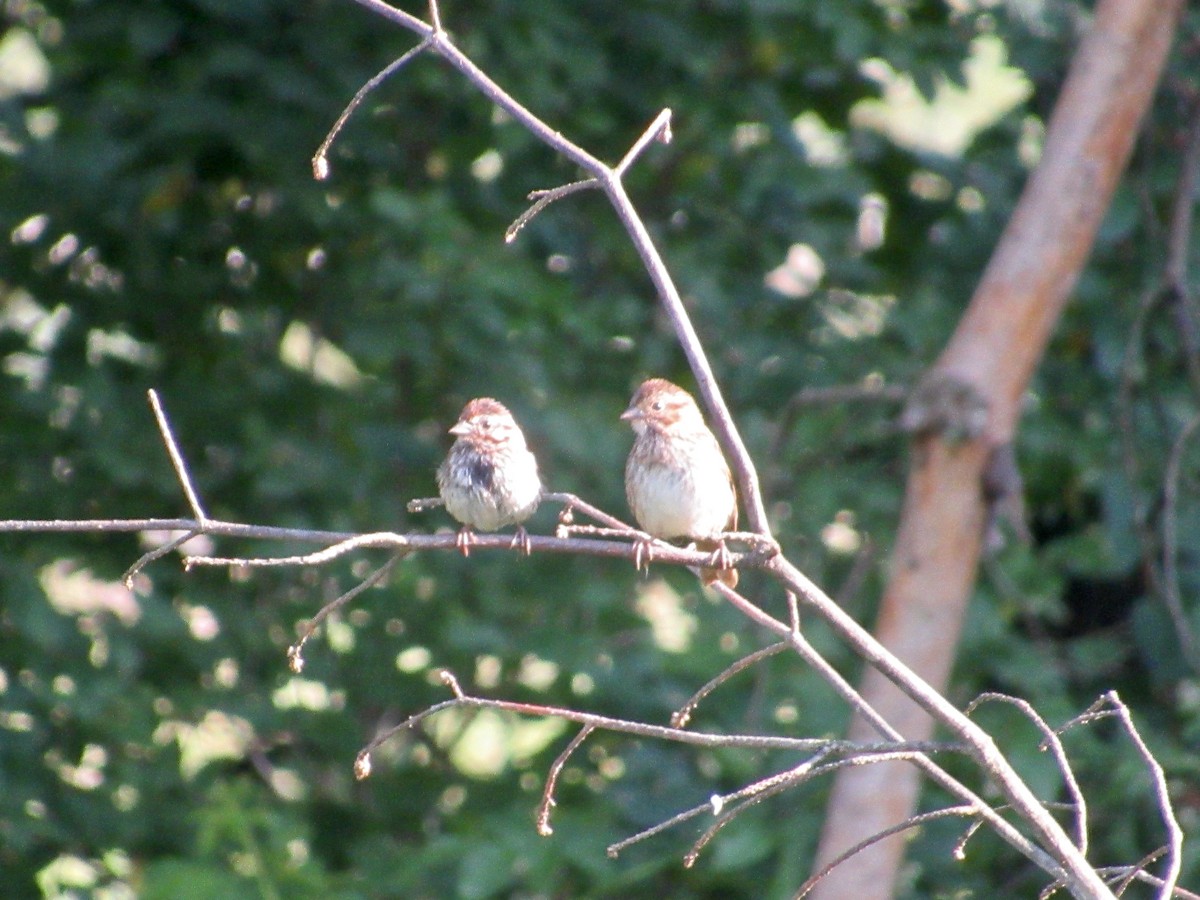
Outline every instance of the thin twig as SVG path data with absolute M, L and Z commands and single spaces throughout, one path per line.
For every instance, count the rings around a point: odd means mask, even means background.
M 685 704 L 672 714 L 670 721 L 673 728 L 685 728 L 697 706 L 713 691 L 735 675 L 756 664 L 790 648 L 788 642 L 782 641 L 758 650 L 736 661 L 698 690 Z
M 1187 443 L 1200 425 L 1200 414 L 1196 414 L 1186 424 L 1173 444 L 1168 459 L 1164 478 L 1162 524 L 1162 595 L 1173 624 L 1182 654 L 1195 674 L 1200 674 L 1200 645 L 1191 629 L 1183 604 L 1180 589 L 1178 570 L 1178 543 L 1177 526 L 1178 490 L 1182 461 Z
M 791 627 L 769 616 L 736 591 L 718 583 L 713 586 L 736 608 L 752 620 L 787 639 L 797 654 L 820 674 L 825 681 L 883 737 L 898 740 L 903 738 L 862 696 L 848 681 L 814 649 L 796 626 Z M 982 798 L 929 759 L 917 757 L 912 761 L 934 782 L 952 794 L 979 808 L 981 814 L 1000 837 L 1044 870 L 1057 877 L 1066 873 L 1052 857 L 995 812 Z M 789 599 L 794 598 L 794 593 L 789 591 Z
M 1104 867 L 1097 870 L 1104 877 L 1121 878 L 1128 872 L 1135 880 L 1161 888 L 1164 884 L 1164 880 L 1145 871 L 1132 867 Z M 1200 894 L 1177 886 L 1173 889 L 1172 897 L 1179 897 L 1185 900 L 1200 900 Z
M 148 392 L 149 401 L 173 467 L 189 505 L 202 531 L 208 518 L 194 488 L 184 460 L 180 452 L 161 404 L 157 392 L 151 388 Z
M 996 692 L 985 692 L 976 697 L 963 711 L 969 716 L 984 702 L 999 702 L 1013 706 L 1026 716 L 1043 735 L 1043 740 L 1039 746 L 1040 750 L 1051 749 L 1071 799 L 1071 805 L 1075 814 L 1075 842 L 1081 854 L 1087 855 L 1088 849 L 1088 830 L 1086 801 L 1071 767 L 1064 747 L 1058 735 L 1026 700 Z
M 664 144 L 669 144 L 673 138 L 670 126 L 672 114 L 670 108 L 664 108 L 655 118 L 617 165 L 613 169 L 614 176 L 621 177 L 640 156 L 647 146 L 652 142 L 657 140 Z
M 411 546 L 408 537 L 390 532 L 378 532 L 355 536 L 313 553 L 281 557 L 216 557 L 204 555 L 186 556 L 183 561 L 185 570 L 198 566 L 219 567 L 231 566 L 252 567 L 318 566 L 327 564 L 358 549 L 405 548 Z
M 1174 297 L 1184 351 L 1184 361 L 1194 392 L 1200 397 L 1200 339 L 1194 314 L 1188 270 L 1189 255 L 1192 244 L 1196 184 L 1200 176 L 1200 102 L 1194 102 L 1185 146 L 1180 163 L 1180 176 L 1173 194 L 1174 199 L 1167 235 L 1167 257 L 1164 267 L 1164 278 Z
M 931 821 L 954 816 L 970 816 L 977 815 L 977 811 L 972 805 L 959 805 L 911 816 L 902 822 L 880 831 L 861 841 L 837 856 L 802 884 L 792 900 L 801 900 L 811 892 L 822 879 L 840 865 L 867 848 L 890 836 L 921 826 Z
M 884 762 L 911 761 L 919 755 L 915 753 L 886 751 L 878 753 L 864 753 L 818 765 L 814 759 L 786 772 L 775 775 L 756 783 L 739 793 L 744 797 L 739 804 L 720 813 L 716 822 L 712 825 L 696 840 L 683 861 L 685 867 L 691 867 L 705 847 L 727 825 L 744 812 L 764 801 L 814 778 L 846 767 L 867 765 Z
M 736 747 L 761 750 L 825 751 L 838 754 L 920 753 L 963 751 L 961 746 L 939 742 L 892 742 L 868 743 L 840 740 L 695 732 L 593 714 L 567 708 L 477 697 L 464 693 L 451 672 L 442 669 L 441 678 L 454 694 L 454 698 L 429 707 L 410 716 L 398 724 L 377 734 L 358 754 L 358 760 L 368 760 L 374 750 L 400 732 L 411 730 L 426 719 L 449 708 L 488 709 L 530 716 L 557 718 L 598 729 L 704 747 Z
M 299 674 L 304 667 L 303 649 L 308 640 L 314 635 L 318 627 L 334 612 L 379 582 L 388 575 L 397 562 L 404 556 L 404 552 L 397 552 L 388 561 L 371 573 L 357 585 L 326 604 L 307 622 L 302 630 L 299 640 L 288 648 L 287 655 L 289 666 L 293 673 Z
M 536 822 L 536 829 L 538 834 L 544 837 L 549 836 L 554 832 L 550 822 L 551 810 L 556 804 L 554 794 L 560 774 L 569 758 L 595 729 L 594 725 L 585 725 L 553 762 L 548 771 L 541 804 L 539 806 Z
M 388 78 L 397 72 L 418 55 L 430 47 L 433 37 L 424 40 L 385 67 L 362 86 L 345 108 L 324 139 L 312 159 L 314 178 L 319 181 L 325 180 L 330 175 L 330 168 L 327 156 L 328 150 L 350 117 L 368 95 Z M 440 27 L 435 26 L 436 30 L 440 32 Z
M 586 189 L 599 187 L 599 182 L 594 178 L 588 178 L 559 186 L 555 188 L 535 190 L 528 195 L 528 199 L 536 201 L 509 225 L 505 232 L 504 239 L 506 243 L 512 243 L 527 224 L 549 205 L 556 201 L 579 191 Z
M 683 859 L 684 868 L 691 868 L 703 850 L 723 828 L 747 810 L 779 794 L 796 786 L 817 770 L 819 763 L 830 754 L 818 754 L 796 767 L 760 780 L 727 797 L 713 799 L 710 804 L 717 819 L 695 841 Z
M 1136 878 L 1137 872 L 1145 870 L 1147 866 L 1154 862 L 1167 852 L 1167 847 L 1163 846 L 1149 853 L 1131 867 L 1127 873 L 1114 881 L 1116 897 L 1120 898 Z
M 767 786 L 775 783 L 782 777 L 797 770 L 810 768 L 829 756 L 830 752 L 827 748 L 818 752 L 799 766 L 746 786 L 732 793 L 724 795 L 716 794 L 712 795 L 707 802 L 687 809 L 670 818 L 611 845 L 607 849 L 607 855 L 611 858 L 617 858 L 620 852 L 632 845 L 643 841 L 675 826 L 704 814 L 720 816 L 727 807 L 742 799 L 760 792 Z
M 1164 771 L 1143 740 L 1133 721 L 1130 711 L 1114 690 L 1104 693 L 1104 698 L 1112 707 L 1145 764 L 1152 778 L 1156 798 L 1167 837 L 1167 868 L 1160 891 L 1160 898 L 1169 898 L 1174 890 L 1182 867 L 1183 832 L 1175 816 Z
M 202 533 L 199 529 L 187 530 L 182 534 L 139 557 L 124 573 L 121 580 L 127 589 L 132 589 L 135 577 L 149 564 L 166 555 Z

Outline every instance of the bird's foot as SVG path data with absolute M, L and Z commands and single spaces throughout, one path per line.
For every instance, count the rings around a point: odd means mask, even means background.
M 465 558 L 470 556 L 470 546 L 478 541 L 473 530 L 468 526 L 464 525 L 459 531 L 456 538 L 456 546 Z
M 648 573 L 650 563 L 652 562 L 654 557 L 653 538 L 648 535 L 641 535 L 635 540 L 634 547 L 634 555 L 635 569 L 639 571 Z
M 532 549 L 531 539 L 523 525 L 518 525 L 511 544 L 512 549 L 519 549 L 523 555 L 527 557 L 531 555 Z

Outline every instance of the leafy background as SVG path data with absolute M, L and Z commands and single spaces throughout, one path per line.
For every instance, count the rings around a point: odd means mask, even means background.
M 308 160 L 346 100 L 413 39 L 346 0 L 11 1 L 0 46 L 0 448 L 0 517 L 169 517 L 187 512 L 144 400 L 147 387 L 160 390 L 210 515 L 242 522 L 363 531 L 446 527 L 444 514 L 407 515 L 405 500 L 427 495 L 459 406 L 479 393 L 501 397 L 521 420 L 550 484 L 622 513 L 621 468 L 630 437 L 615 418 L 639 377 L 689 378 L 637 258 L 599 195 L 556 203 L 507 247 L 500 238 L 530 192 L 576 175 L 434 60 L 422 58 L 375 93 L 335 145 L 331 180 L 314 183 Z M 283 658 L 300 622 L 380 562 L 369 555 L 328 569 L 234 575 L 158 561 L 126 593 L 119 576 L 151 543 L 136 536 L 0 535 L 0 860 L 7 896 L 282 897 L 786 897 L 806 875 L 822 812 L 822 786 L 790 792 L 743 815 L 687 870 L 679 860 L 698 832 L 685 825 L 608 860 L 607 844 L 794 761 L 785 755 L 703 751 L 595 734 L 565 772 L 551 839 L 537 838 L 532 821 L 546 767 L 571 733 L 561 724 L 445 713 L 420 737 L 397 738 L 377 756 L 373 778 L 356 784 L 349 763 L 374 730 L 447 696 L 431 673 L 447 666 L 471 689 L 659 723 L 709 676 L 766 640 L 679 573 L 656 570 L 649 582 L 614 562 L 485 554 L 412 557 L 311 643 L 302 677 Z M 463 49 L 533 111 L 596 154 L 616 160 L 663 105 L 675 110 L 674 143 L 650 148 L 627 184 L 673 269 L 763 474 L 785 550 L 864 621 L 870 621 L 898 511 L 906 459 L 892 401 L 798 405 L 801 389 L 848 384 L 910 386 L 948 337 L 1020 192 L 1088 7 L 1074 2 L 721 2 L 452 0 L 442 13 Z M 1190 307 L 1156 296 L 1184 137 L 1199 88 L 1194 10 L 1089 266 L 1030 394 L 1018 447 L 1034 541 L 1009 543 L 982 574 L 951 694 L 962 703 L 984 688 L 1023 695 L 1056 724 L 1119 688 L 1171 778 L 1184 827 L 1196 831 L 1200 685 L 1145 574 L 1146 538 L 1161 525 L 1165 458 L 1198 404 L 1188 368 Z M 1162 841 L 1145 770 L 1114 729 L 1096 725 L 1066 738 L 1092 806 L 1094 861 L 1133 862 Z M 837 735 L 847 714 L 812 673 L 779 656 L 707 700 L 696 728 Z M 958 826 L 931 826 L 911 844 L 905 896 L 1036 896 L 1041 877 L 986 834 L 972 839 L 965 864 L 950 857 Z M 1180 590 L 1193 627 L 1199 630 L 1196 454 L 1188 453 L 1179 485 Z M 1062 790 L 1031 729 L 998 708 L 980 714 L 1045 798 Z M 813 622 L 811 636 L 849 674 L 856 663 Z M 297 548 L 219 542 L 220 553 L 288 552 Z M 881 241 L 858 238 L 879 208 L 887 213 Z M 776 609 L 781 598 L 748 576 L 750 594 Z M 1197 885 L 1200 852 L 1191 844 L 1183 884 Z

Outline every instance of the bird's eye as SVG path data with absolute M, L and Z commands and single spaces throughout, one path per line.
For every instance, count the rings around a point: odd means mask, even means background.
M 656 401 L 651 404 L 652 410 L 656 411 L 660 411 L 663 409 L 664 405 L 662 401 Z

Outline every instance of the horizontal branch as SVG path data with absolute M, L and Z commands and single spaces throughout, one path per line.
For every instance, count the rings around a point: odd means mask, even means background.
M 444 669 L 440 674 L 442 680 L 455 694 L 454 698 L 424 709 L 376 736 L 358 754 L 355 769 L 361 779 L 370 773 L 370 753 L 400 732 L 411 729 L 436 713 L 457 707 L 493 709 L 522 715 L 557 718 L 598 729 L 705 747 L 735 747 L 766 750 L 770 749 L 810 751 L 818 750 L 841 755 L 917 752 L 924 753 L 940 751 L 963 752 L 967 749 L 961 745 L 938 742 L 857 742 L 839 739 L 793 738 L 768 735 L 748 735 L 708 733 L 621 719 L 560 707 L 476 697 L 464 693 L 452 673 Z
M 399 534 L 388 532 L 365 534 L 256 525 L 208 519 L 203 522 L 188 518 L 170 519 L 10 520 L 0 520 L 0 533 L 114 533 L 156 530 L 192 532 L 202 535 L 333 545 L 351 541 L 358 548 L 385 548 L 412 551 L 457 551 L 457 534 L 453 532 Z M 637 545 L 625 541 L 530 535 L 528 544 L 533 552 L 581 555 L 636 560 Z M 712 553 L 681 548 L 660 542 L 654 545 L 653 562 L 695 568 L 711 564 Z M 471 548 L 521 552 L 521 547 L 514 547 L 511 534 L 476 534 Z M 735 568 L 762 568 L 771 557 L 769 548 L 765 551 L 734 552 L 729 555 Z M 195 565 L 256 564 L 253 560 L 207 558 L 199 557 L 192 560 Z M 296 557 L 294 564 L 309 564 L 310 557 Z

